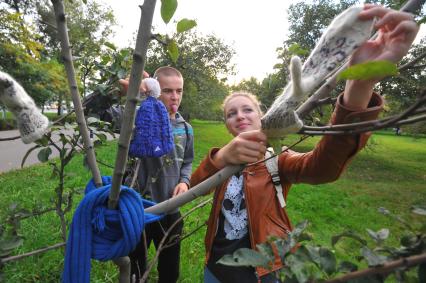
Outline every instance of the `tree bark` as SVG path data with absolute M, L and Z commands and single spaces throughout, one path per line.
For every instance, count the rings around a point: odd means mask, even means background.
M 135 50 L 133 56 L 133 63 L 132 65 L 127 96 L 120 135 L 118 143 L 118 149 L 116 157 L 115 167 L 112 180 L 112 184 L 108 206 L 110 208 L 115 208 L 118 202 L 119 195 L 125 168 L 127 163 L 128 153 L 135 117 L 136 107 L 139 100 L 137 97 L 139 93 L 139 87 L 141 83 L 143 70 L 145 66 L 146 54 L 151 36 L 151 29 L 153 16 L 155 8 L 156 0 L 145 0 L 144 4 L 141 7 L 142 13 L 140 21 Z
M 88 164 L 92 174 L 96 187 L 102 186 L 102 181 L 99 169 L 96 162 L 96 158 L 93 143 L 90 138 L 85 119 L 79 93 L 75 75 L 75 71 L 72 59 L 72 54 L 70 46 L 65 14 L 63 0 L 51 0 L 54 7 L 55 15 L 61 47 L 61 54 L 65 67 L 68 81 L 76 115 L 80 133 L 81 133 Z

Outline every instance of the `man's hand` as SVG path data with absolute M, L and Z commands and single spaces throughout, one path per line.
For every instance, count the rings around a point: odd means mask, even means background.
M 184 183 L 179 183 L 179 185 L 178 183 L 174 189 L 172 198 L 173 197 L 174 197 L 184 193 L 187 191 L 188 191 L 189 187 L 188 184 Z
M 120 94 L 123 96 L 125 96 L 127 93 L 128 88 L 129 84 L 129 77 L 125 78 L 127 79 L 120 79 L 119 82 L 122 88 L 122 90 Z M 142 79 L 149 78 L 149 74 L 145 71 L 143 71 L 143 75 Z M 140 90 L 141 92 L 145 92 L 145 90 L 141 82 Z

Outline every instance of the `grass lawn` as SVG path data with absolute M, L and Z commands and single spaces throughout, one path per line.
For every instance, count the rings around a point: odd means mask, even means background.
M 384 207 L 405 218 L 413 220 L 409 211 L 410 205 L 426 205 L 426 138 L 414 139 L 410 137 L 384 134 L 375 134 L 367 148 L 359 154 L 339 180 L 335 183 L 315 186 L 301 184 L 293 186 L 287 201 L 288 212 L 294 224 L 306 218 L 311 222 L 309 230 L 318 244 L 330 246 L 330 237 L 349 228 L 366 236 L 366 227 L 376 231 L 382 228 L 389 228 L 391 232 L 390 242 L 397 245 L 395 236 L 405 232 L 402 226 L 377 212 L 377 208 Z M 18 203 L 21 207 L 29 209 L 36 207 L 51 207 L 56 180 L 50 178 L 51 172 L 49 165 L 43 164 L 0 175 L 0 197 L 2 204 L 0 211 L 0 223 L 4 223 L 4 216 L 7 208 L 13 203 Z M 63 267 L 63 251 L 55 250 L 14 263 L 6 264 L 3 270 L 5 274 L 5 282 L 58 282 Z M 22 233 L 25 238 L 24 245 L 16 251 L 19 254 L 60 242 L 59 221 L 53 212 L 39 217 L 27 219 L 22 222 Z M 204 258 L 204 240 L 205 227 L 203 227 L 182 242 L 181 265 L 181 282 L 202 282 L 202 274 Z M 222 124 L 195 120 L 192 123 L 195 135 L 195 154 L 194 169 L 198 165 L 211 146 L 221 146 L 231 138 Z M 77 156 L 66 169 L 68 176 L 65 183 L 67 188 L 83 188 L 90 175 L 82 166 L 82 156 Z M 92 261 L 92 282 L 117 282 L 117 269 L 113 264 Z M 207 219 L 210 206 L 206 206 L 192 214 L 185 222 L 185 232 L 188 233 Z M 354 258 L 359 248 L 355 242 L 347 241 L 338 245 L 335 252 L 341 258 Z M 105 146 L 97 149 L 98 159 L 113 165 L 117 146 L 114 141 Z M 300 151 L 309 151 L 318 139 L 310 138 L 296 148 Z M 111 169 L 100 165 L 102 175 L 111 175 Z M 181 209 L 185 212 L 201 201 L 197 200 Z M 289 143 L 298 137 L 288 137 Z M 79 195 L 75 202 L 74 206 L 78 203 Z

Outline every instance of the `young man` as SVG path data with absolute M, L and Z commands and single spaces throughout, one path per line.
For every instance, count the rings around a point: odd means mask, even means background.
M 193 132 L 192 128 L 177 111 L 182 100 L 183 90 L 183 77 L 179 71 L 171 67 L 161 67 L 155 71 L 154 77 L 159 81 L 161 92 L 159 99 L 163 102 L 167 109 L 172 127 L 174 137 L 175 147 L 169 154 L 158 158 L 141 158 L 137 179 L 138 183 L 137 187 L 140 191 L 143 197 L 157 202 L 161 202 L 185 192 L 189 189 L 190 178 L 192 170 L 192 163 L 194 155 L 193 142 Z M 180 212 L 176 209 L 165 216 L 161 221 L 152 223 L 145 227 L 146 240 L 142 238 L 135 250 L 129 255 L 131 260 L 131 276 L 135 275 L 137 282 L 143 275 L 146 269 L 146 252 L 152 240 L 157 248 L 165 233 L 174 222 L 180 218 Z M 158 282 L 176 282 L 179 276 L 180 248 L 179 237 L 182 231 L 183 225 L 182 220 L 173 230 L 169 237 L 175 240 L 177 240 L 175 244 L 163 250 L 160 254 L 157 268 L 159 276 Z

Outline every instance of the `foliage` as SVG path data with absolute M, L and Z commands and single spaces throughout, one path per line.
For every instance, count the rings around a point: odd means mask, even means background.
M 354 65 L 348 68 L 339 74 L 338 80 L 344 79 L 351 80 L 367 80 L 379 77 L 394 76 L 398 74 L 398 71 L 396 65 L 388 61 L 375 61 Z
M 225 255 L 218 262 L 222 264 L 232 266 L 248 266 L 268 268 L 274 260 L 274 254 L 273 249 L 275 248 L 285 266 L 278 272 L 282 282 L 311 282 L 315 280 L 326 280 L 341 274 L 349 273 L 358 270 L 358 264 L 353 262 L 345 261 L 338 262 L 332 249 L 321 246 L 308 244 L 313 238 L 305 232 L 309 222 L 305 221 L 300 223 L 284 238 L 277 239 L 272 237 L 265 243 L 257 245 L 257 251 L 249 249 L 239 249 L 231 255 Z M 418 255 L 426 252 L 426 232 L 424 224 L 414 228 L 414 223 L 406 221 L 397 216 L 392 214 L 386 209 L 380 207 L 380 212 L 393 218 L 406 228 L 406 233 L 400 238 L 400 247 L 393 247 L 384 244 L 390 233 L 388 229 L 381 229 L 377 231 L 366 229 L 368 235 L 373 241 L 374 247 L 370 249 L 365 238 L 349 230 L 332 237 L 332 243 L 333 247 L 344 238 L 350 238 L 357 241 L 361 246 L 358 261 L 366 261 L 369 267 L 376 267 L 383 266 L 388 262 L 414 255 Z M 365 282 L 383 282 L 389 274 L 366 275 Z M 413 207 L 412 212 L 418 215 L 426 216 L 426 207 Z M 394 269 L 397 278 L 403 280 L 407 277 L 405 269 Z M 426 276 L 421 263 L 418 268 L 418 278 Z
M 93 90 L 92 85 L 97 74 L 96 62 L 99 62 L 103 56 L 107 55 L 109 51 L 106 47 L 113 32 L 112 28 L 116 23 L 113 12 L 110 8 L 103 5 L 94 0 L 89 1 L 85 4 L 80 0 L 64 1 L 67 18 L 67 24 L 69 32 L 70 43 L 72 47 L 75 67 L 77 68 L 82 88 L 83 95 Z M 40 33 L 43 35 L 42 42 L 48 52 L 48 56 L 59 58 L 59 42 L 57 38 L 56 22 L 52 5 L 48 5 L 46 0 L 41 4 L 37 4 L 37 10 Z
M 169 23 L 169 22 L 173 16 L 177 8 L 178 4 L 177 0 L 161 0 L 161 16 L 163 20 L 166 24 Z
M 392 115 L 407 109 L 417 98 L 422 87 L 426 82 L 426 74 L 424 71 L 424 67 L 426 63 L 426 58 L 422 58 L 411 67 L 400 72 L 399 76 L 382 81 L 378 88 L 380 92 L 384 94 L 389 107 L 388 115 Z M 414 45 L 407 56 L 401 60 L 400 66 L 403 66 L 415 58 L 419 57 L 426 52 L 426 39 L 424 39 L 418 44 Z
M 63 66 L 55 59 L 49 59 L 42 56 L 43 47 L 38 41 L 38 37 L 34 32 L 34 27 L 25 23 L 20 15 L 15 13 L 11 13 L 5 10 L 0 10 L 0 59 L 2 63 L 1 68 L 18 80 L 31 97 L 34 99 L 37 105 L 42 106 L 47 102 L 57 98 L 58 94 L 66 94 L 68 89 Z
M 277 48 L 277 56 L 278 62 L 274 67 L 277 80 L 280 85 L 284 86 L 289 75 L 287 70 L 292 55 L 297 55 L 301 57 L 303 62 L 309 53 L 307 50 L 312 50 L 319 39 L 322 33 L 334 17 L 348 7 L 354 4 L 360 4 L 360 1 L 350 0 L 337 2 L 328 0 L 326 1 L 318 1 L 300 2 L 290 5 L 288 12 L 289 31 L 288 38 L 284 41 L 283 46 Z M 400 112 L 405 109 L 414 102 L 419 93 L 419 87 L 425 86 L 425 76 L 424 67 L 426 63 L 426 59 L 422 58 L 415 65 L 400 72 L 400 75 L 385 79 L 381 81 L 377 88 L 380 93 L 386 97 L 389 111 L 386 115 L 393 115 Z M 425 39 L 418 44 L 413 46 L 407 56 L 400 61 L 400 67 L 425 53 Z M 378 3 L 394 9 L 399 9 L 407 1 L 393 0 L 384 0 L 380 1 L 366 1 L 370 3 Z M 331 96 L 335 98 L 341 91 L 343 86 L 340 82 L 335 90 L 331 92 Z M 319 119 L 323 123 L 322 119 L 316 113 L 309 118 L 308 123 L 313 124 L 315 120 Z M 418 14 L 417 19 L 421 19 L 424 15 L 426 10 L 423 8 Z M 277 89 L 274 96 L 278 95 L 280 91 Z M 413 129 L 422 130 L 421 126 Z

